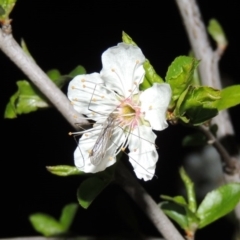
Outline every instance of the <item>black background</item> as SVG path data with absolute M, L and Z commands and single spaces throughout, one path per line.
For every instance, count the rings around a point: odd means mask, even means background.
M 65 2 L 53 0 L 49 1 L 45 0 L 39 1 L 19 0 L 11 16 L 13 29 L 13 34 L 17 41 L 24 37 L 30 51 L 41 68 L 46 71 L 53 68 L 57 68 L 63 73 L 69 73 L 77 64 L 82 64 L 89 73 L 101 71 L 101 62 L 100 58 L 103 51 L 121 41 L 121 31 L 125 31 L 138 43 L 145 55 L 151 62 L 159 74 L 164 77 L 168 66 L 176 56 L 187 54 L 190 48 L 178 10 L 173 0 L 156 2 L 143 0 L 135 1 L 116 0 L 88 1 L 70 0 Z M 23 236 L 36 235 L 28 221 L 28 215 L 34 212 L 46 212 L 58 217 L 63 204 L 76 201 L 76 191 L 82 179 L 76 177 L 62 178 L 49 174 L 44 166 L 62 164 L 73 165 L 73 152 L 76 146 L 74 141 L 66 134 L 73 129 L 56 110 L 50 109 L 19 117 L 14 120 L 1 120 L 1 135 L 0 196 L 0 237 Z M 114 185 L 107 188 L 87 211 L 80 208 L 73 226 L 73 231 L 83 235 L 96 235 L 100 236 L 119 235 L 130 236 L 132 232 L 119 213 L 121 202 L 126 200 L 138 217 L 142 232 L 147 235 L 158 236 L 157 232 L 143 214 L 120 188 Z M 170 126 L 167 130 L 160 132 L 158 142 L 160 159 L 156 171 L 158 178 L 148 182 L 140 182 L 157 202 L 160 194 L 176 195 L 179 180 L 177 172 L 184 155 L 190 150 L 181 148 L 181 139 L 190 130 L 179 126 Z M 199 1 L 204 21 L 208 22 L 211 17 L 218 18 L 226 32 L 230 44 L 220 64 L 223 75 L 229 77 L 233 83 L 239 83 L 239 44 L 240 40 L 239 29 L 239 3 L 233 0 L 223 1 L 213 0 L 211 1 Z M 1 85 L 0 90 L 2 117 L 9 98 L 16 90 L 15 81 L 27 78 L 4 55 L 0 54 Z M 218 240 L 230 238 L 232 227 L 227 220 L 221 220 L 199 232 L 196 239 L 207 239 L 212 232 Z M 239 132 L 238 115 L 239 107 L 231 109 L 235 131 Z M 125 218 L 129 217 L 126 212 Z

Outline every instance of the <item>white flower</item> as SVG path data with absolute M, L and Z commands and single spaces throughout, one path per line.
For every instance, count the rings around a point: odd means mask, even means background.
M 75 109 L 86 116 L 95 121 L 94 128 L 80 132 L 82 136 L 76 149 L 74 155 L 75 164 L 81 171 L 94 173 L 101 171 L 115 163 L 117 154 L 128 146 L 129 152 L 128 156 L 131 163 L 138 178 L 146 180 L 152 179 L 154 175 L 158 156 L 156 149 L 155 142 L 156 136 L 152 130 L 164 130 L 168 125 L 166 121 L 166 112 L 171 96 L 171 89 L 169 85 L 164 83 L 160 84 L 154 82 L 153 86 L 142 92 L 139 90 L 139 86 L 142 82 L 144 78 L 145 72 L 143 65 L 145 58 L 140 49 L 136 46 L 121 43 L 116 46 L 108 49 L 102 55 L 103 70 L 99 73 L 76 76 L 69 84 L 68 95 Z

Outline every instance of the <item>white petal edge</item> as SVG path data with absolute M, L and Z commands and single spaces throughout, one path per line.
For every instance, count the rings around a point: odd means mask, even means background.
M 166 119 L 166 112 L 170 102 L 172 93 L 170 85 L 166 83 L 154 83 L 153 86 L 147 89 L 143 92 L 142 92 L 140 96 L 141 106 L 141 111 L 146 113 L 144 119 L 148 121 L 149 121 L 150 125 L 151 125 L 152 129 L 160 131 L 165 129 L 168 125 Z
M 114 157 L 110 158 L 114 153 L 115 151 L 116 150 L 112 148 L 107 151 L 104 158 L 102 160 L 98 165 L 93 165 L 90 160 L 89 154 L 93 147 L 101 131 L 101 129 L 98 125 L 98 127 L 92 128 L 92 131 L 85 134 L 84 133 L 80 140 L 79 138 L 79 144 L 74 153 L 74 158 L 75 166 L 81 171 L 88 173 L 94 173 L 105 170 L 108 167 L 112 165 L 116 162 L 116 158 Z
M 133 167 L 136 175 L 139 179 L 142 179 L 146 181 L 152 179 L 155 173 L 156 164 L 158 160 L 158 155 L 156 150 L 155 143 L 156 136 L 152 130 L 151 127 L 148 127 L 143 125 L 136 128 L 134 129 L 131 134 L 129 138 L 129 149 L 130 153 L 128 154 L 129 156 L 129 160 Z
M 106 86 L 115 91 L 126 98 L 130 96 L 131 94 L 135 94 L 139 92 L 139 84 L 141 84 L 144 78 L 145 72 L 143 65 L 145 58 L 140 48 L 132 45 L 123 43 L 119 43 L 117 46 L 107 49 L 102 55 L 102 60 L 103 68 L 100 74 L 105 83 Z
M 119 103 L 114 95 L 114 93 L 106 89 L 103 84 L 103 80 L 100 78 L 100 74 L 96 73 L 81 75 L 76 76 L 70 83 L 68 89 L 68 97 L 73 105 L 74 109 L 82 114 L 84 114 L 93 119 L 97 121 L 99 117 L 107 117 L 109 113 L 113 111 Z

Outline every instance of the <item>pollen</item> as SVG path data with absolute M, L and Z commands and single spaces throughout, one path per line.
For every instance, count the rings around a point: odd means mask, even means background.
M 136 60 L 136 64 L 139 64 L 139 60 Z
M 86 80 L 85 79 L 81 79 L 81 82 L 85 82 Z
M 70 88 L 75 89 L 75 86 L 73 86 Z
M 152 105 L 150 105 L 149 108 L 149 110 L 152 110 Z
M 77 115 L 73 115 L 73 118 L 76 119 L 77 119 Z
M 113 157 L 111 156 L 107 159 L 110 161 L 114 160 L 113 159 Z
M 115 69 L 113 68 L 110 70 L 113 72 L 115 72 Z
M 82 88 L 86 88 L 86 85 L 85 84 L 81 85 L 84 87 Z

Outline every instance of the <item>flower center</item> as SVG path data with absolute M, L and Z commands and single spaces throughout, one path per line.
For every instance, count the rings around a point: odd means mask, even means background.
M 132 99 L 128 98 L 123 100 L 118 109 L 119 111 L 118 116 L 120 124 L 123 127 L 128 127 L 133 128 L 138 125 L 141 114 L 139 103 L 137 103 Z

